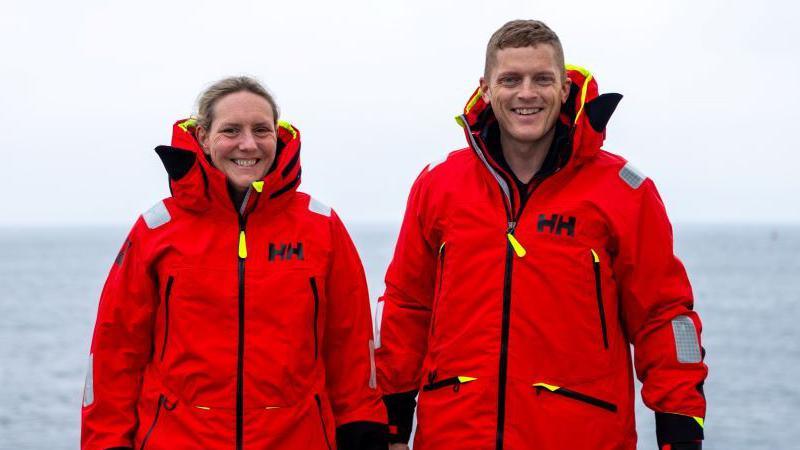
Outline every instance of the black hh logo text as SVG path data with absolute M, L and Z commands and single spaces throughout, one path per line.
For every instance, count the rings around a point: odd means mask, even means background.
M 276 261 L 274 260 L 287 261 L 293 259 L 300 260 L 304 260 L 303 245 L 302 241 L 295 244 L 290 243 L 282 244 L 269 243 L 269 261 Z
M 565 217 L 557 214 L 552 214 L 549 216 L 540 213 L 537 224 L 537 231 L 542 232 L 546 231 L 558 235 L 566 235 L 572 237 L 574 237 L 576 222 L 576 218 L 572 216 Z

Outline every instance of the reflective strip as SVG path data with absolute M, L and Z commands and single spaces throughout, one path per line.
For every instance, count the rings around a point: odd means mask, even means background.
M 89 354 L 89 359 L 87 371 L 85 381 L 83 399 L 83 406 L 85 407 L 89 406 L 94 403 L 93 382 L 93 354 Z
M 189 131 L 188 130 L 188 128 L 193 127 L 197 125 L 197 121 L 196 118 L 190 118 L 182 122 L 177 125 L 185 132 Z
M 377 349 L 381 348 L 381 330 L 382 318 L 384 307 L 385 301 L 378 301 L 376 305 L 375 324 L 375 331 L 374 348 Z
M 536 383 L 532 385 L 535 387 L 542 387 L 547 389 L 552 392 L 554 392 L 561 388 L 558 386 L 552 385 L 544 383 Z
M 427 170 L 430 171 L 437 166 L 447 160 L 447 156 L 444 157 L 439 159 L 432 162 L 428 165 Z
M 466 117 L 462 115 L 461 119 L 466 129 L 472 148 L 490 172 L 498 182 L 502 190 L 509 202 L 510 205 L 511 201 L 511 196 L 509 188 L 504 179 L 494 170 L 480 150 L 478 145 L 473 136 L 471 130 L 466 121 Z
M 264 183 L 264 181 L 254 181 L 252 184 L 253 188 L 259 193 L 261 193 L 263 189 Z
M 308 209 L 311 211 L 327 217 L 331 217 L 331 208 L 328 206 L 312 197 L 311 197 L 309 202 Z
M 298 137 L 297 136 L 297 132 L 295 128 L 288 122 L 287 121 L 279 120 L 278 123 L 279 127 L 283 128 L 290 132 L 294 138 Z
M 695 326 L 693 321 L 687 316 L 679 316 L 672 320 L 672 324 L 678 361 L 682 363 L 697 363 L 702 361 L 702 358 Z
M 240 236 L 239 240 L 238 253 L 239 258 L 244 259 L 248 258 L 247 257 L 247 250 L 245 233 L 244 231 L 240 231 Z
M 155 229 L 169 222 L 172 219 L 164 202 L 160 201 L 143 214 L 142 216 L 149 229 Z
M 620 170 L 619 175 L 631 188 L 635 189 L 639 188 L 646 178 L 646 176 L 632 165 L 630 163 L 626 163 L 626 165 Z
M 369 340 L 370 360 L 370 373 L 369 386 L 372 390 L 377 388 L 376 372 L 376 366 L 374 352 L 375 354 L 375 344 L 373 340 Z
M 526 250 L 516 238 L 511 233 L 507 233 L 507 237 L 515 252 L 517 256 L 521 258 L 526 256 Z
M 211 410 L 211 408 L 209 407 L 195 405 L 195 408 L 208 411 L 209 410 Z

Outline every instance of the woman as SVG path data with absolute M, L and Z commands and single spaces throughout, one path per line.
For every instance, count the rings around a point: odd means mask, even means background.
M 279 121 L 275 100 L 258 82 L 245 76 L 220 80 L 201 95 L 196 120 L 179 121 L 173 128 L 172 145 L 155 149 L 169 174 L 172 196 L 158 203 L 138 219 L 117 257 L 103 290 L 93 339 L 82 413 L 82 449 L 134 448 L 139 449 L 336 449 L 384 449 L 385 411 L 375 387 L 369 307 L 364 274 L 358 255 L 341 221 L 331 209 L 296 189 L 300 181 L 299 131 L 291 125 Z

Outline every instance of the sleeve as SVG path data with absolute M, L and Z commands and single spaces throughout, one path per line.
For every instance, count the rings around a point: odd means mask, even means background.
M 619 281 L 622 317 L 627 335 L 634 347 L 634 363 L 638 379 L 643 383 L 642 396 L 644 403 L 655 412 L 657 437 L 659 448 L 673 444 L 690 445 L 703 439 L 703 427 L 706 408 L 703 386 L 707 373 L 700 337 L 702 326 L 699 316 L 693 309 L 693 295 L 686 272 L 681 262 L 674 256 L 672 229 L 663 204 L 654 184 L 648 178 L 636 192 L 637 198 L 634 209 L 629 212 L 627 222 L 618 229 L 618 253 L 613 266 Z
M 424 212 L 426 169 L 416 180 L 411 190 L 393 259 L 385 277 L 386 291 L 378 303 L 376 318 L 378 384 L 386 395 L 384 399 L 389 417 L 389 442 L 407 442 L 410 436 L 422 366 L 427 349 L 427 341 L 432 311 L 436 265 L 435 245 L 430 245 L 431 228 L 425 225 Z
M 127 238 L 113 264 L 101 294 L 91 347 L 82 411 L 81 449 L 105 449 L 119 447 L 132 447 L 138 422 L 136 410 L 144 369 L 151 356 L 153 322 L 158 296 L 157 282 L 143 259 L 142 244 L 138 231 L 144 226 L 140 218 Z
M 365 275 L 357 251 L 344 226 L 336 214 L 332 213 L 331 221 L 333 248 L 326 284 L 327 305 L 324 340 L 322 350 L 326 368 L 327 388 L 337 428 L 338 447 L 344 450 L 357 449 L 380 448 L 380 440 L 385 439 L 386 413 L 375 381 L 372 330 L 369 300 Z

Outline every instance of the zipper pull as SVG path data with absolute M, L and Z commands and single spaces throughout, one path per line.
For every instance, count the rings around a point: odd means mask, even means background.
M 521 258 L 527 255 L 527 251 L 518 240 L 517 240 L 513 234 L 516 226 L 516 222 L 509 222 L 509 227 L 507 231 L 507 237 L 515 252 L 517 256 Z
M 252 183 L 252 187 L 257 191 L 255 192 L 261 193 L 263 189 L 264 183 L 264 181 L 255 181 Z
M 244 230 L 240 231 L 239 241 L 238 254 L 239 258 L 244 259 L 248 258 L 247 257 L 247 250 L 245 234 Z

